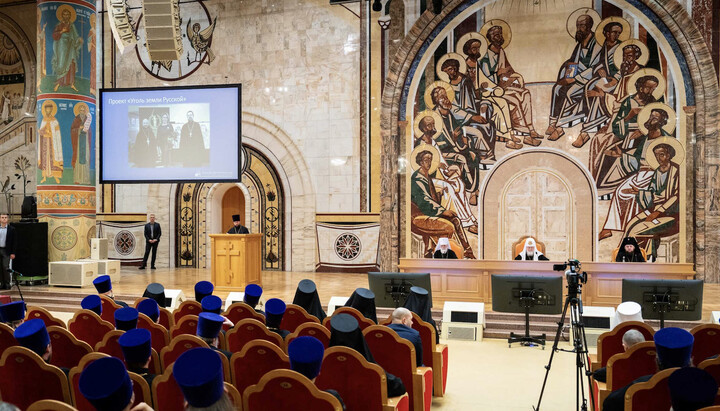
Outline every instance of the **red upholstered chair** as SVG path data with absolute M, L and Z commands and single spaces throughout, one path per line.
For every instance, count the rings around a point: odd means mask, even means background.
M 703 361 L 698 366 L 698 368 L 703 369 L 712 375 L 720 386 L 720 357 L 717 358 Z
M 371 326 L 376 325 L 372 320 L 368 319 L 361 314 L 357 309 L 350 307 L 344 307 L 337 307 L 333 313 L 333 315 L 343 313 L 348 314 L 354 317 L 358 322 L 361 330 L 365 330 L 366 328 Z M 323 324 L 326 328 L 330 329 L 331 316 L 327 316 L 323 322 Z
M 169 330 L 173 327 L 175 323 L 174 318 L 172 314 L 169 310 L 165 308 L 159 307 L 159 316 L 158 323 L 164 327 Z
M 95 351 L 98 352 L 104 353 L 117 358 L 124 361 L 124 355 L 118 341 L 120 337 L 124 334 L 124 331 L 118 330 L 114 330 L 107 333 L 101 342 L 98 343 L 95 347 Z
M 344 346 L 337 346 L 326 349 L 319 377 L 315 381 L 315 385 L 322 390 L 334 389 L 338 392 L 348 410 L 378 411 L 395 410 L 409 410 L 409 397 L 407 393 L 401 396 L 388 399 L 387 394 L 387 385 L 385 373 L 379 365 L 367 362 L 364 357 L 354 350 Z
M 193 348 L 200 347 L 209 348 L 208 344 L 197 336 L 184 334 L 173 339 L 167 347 L 163 348 L 160 354 L 160 358 L 162 366 L 165 369 L 171 364 L 183 353 Z
M 270 371 L 277 369 L 290 369 L 289 357 L 275 344 L 265 340 L 255 340 L 247 343 L 240 352 L 234 353 L 230 362 L 230 366 L 232 377 L 232 382 L 239 392 L 243 392 L 252 385 L 257 384 L 263 375 Z
M 670 409 L 671 405 L 670 393 L 668 386 L 668 379 L 671 374 L 680 368 L 670 368 L 654 374 L 650 380 L 646 382 L 633 384 L 627 391 L 625 397 L 625 411 L 665 410 Z
M 692 355 L 694 363 L 698 364 L 707 359 L 713 356 L 720 354 L 720 324 L 703 324 L 695 327 L 690 331 L 694 338 L 693 349 Z
M 118 309 L 123 308 L 114 301 L 114 300 L 104 295 L 100 295 L 102 307 L 102 311 L 101 318 L 109 323 L 114 324 L 114 312 Z
M 163 348 L 169 344 L 170 338 L 168 330 L 163 326 L 154 322 L 147 316 L 145 314 L 139 313 L 137 328 L 147 329 L 151 335 L 151 340 L 152 348 L 159 352 Z
M 27 409 L 27 411 L 79 411 L 75 407 L 57 400 L 40 400 L 30 405 Z
M 128 372 L 128 374 L 133 383 L 133 391 L 135 396 L 133 406 L 135 406 L 140 403 L 144 402 L 152 408 L 153 406 L 153 401 L 149 385 L 145 379 L 140 375 L 133 372 Z
M 646 342 L 635 344 L 625 352 L 617 354 L 611 357 L 607 365 L 607 378 L 606 383 L 594 382 L 597 404 L 602 404 L 607 396 L 613 391 L 621 388 L 629 384 L 636 379 L 642 376 L 655 374 L 657 370 L 655 345 L 653 341 L 646 341 Z
M 222 314 L 235 324 L 239 322 L 244 319 L 254 319 L 264 324 L 265 322 L 265 317 L 261 314 L 257 312 L 250 306 L 242 302 L 236 302 L 229 306 L 227 310 Z
M 172 373 L 172 364 L 168 364 L 163 374 L 158 376 L 153 380 L 152 389 L 152 396 L 154 400 L 154 407 L 155 411 L 175 411 L 184 409 L 184 396 Z
M 327 350 L 329 346 L 331 333 L 326 327 L 318 323 L 311 322 L 300 325 L 295 331 L 295 332 L 287 336 L 285 340 L 286 346 L 290 346 L 289 345 L 291 341 L 298 337 L 305 336 L 310 336 L 315 338 L 321 341 Z
M 47 329 L 50 339 L 52 350 L 52 355 L 51 364 L 56 366 L 70 369 L 76 366 L 84 356 L 93 351 L 92 347 L 87 343 L 78 339 L 65 328 L 57 326 L 49 326 Z
M 646 341 L 653 341 L 654 331 L 649 325 L 642 322 L 634 321 L 628 321 L 618 325 L 612 330 L 604 333 L 600 335 L 597 341 L 597 356 L 590 355 L 593 371 L 601 367 L 606 367 L 609 360 L 613 355 L 625 352 L 622 343 L 622 338 L 627 331 L 631 329 L 636 329 L 642 333 Z
M 291 333 L 295 332 L 299 326 L 305 323 L 311 323 L 309 322 L 320 324 L 318 318 L 312 315 L 308 314 L 304 308 L 294 304 L 287 304 L 286 309 L 281 322 L 280 329 L 286 330 Z
M 376 362 L 386 371 L 400 378 L 405 386 L 410 398 L 410 409 L 416 411 L 429 411 L 432 399 L 432 387 L 433 379 L 431 367 L 416 367 L 416 359 L 414 346 L 408 341 L 399 337 L 394 331 L 386 326 L 376 325 L 366 328 L 363 332 L 368 345 Z
M 105 334 L 115 329 L 114 324 L 104 320 L 94 312 L 89 310 L 82 309 L 78 311 L 68 323 L 68 330 L 78 339 L 86 342 L 92 347 L 93 347 L 104 338 Z
M 197 330 L 198 316 L 196 315 L 184 315 L 176 324 L 170 331 L 170 338 L 171 340 L 182 334 L 191 335 L 196 335 Z
M 37 318 L 41 319 L 45 323 L 46 327 L 54 326 L 58 326 L 63 328 L 67 328 L 66 324 L 61 320 L 53 316 L 50 312 L 45 309 L 41 307 L 34 306 L 30 306 L 27 311 L 25 320 L 28 320 Z
M 72 368 L 69 373 L 69 383 L 71 396 L 74 407 L 81 411 L 85 411 L 87 410 L 92 411 L 95 409 L 92 405 L 79 391 L 79 381 L 82 371 L 92 362 L 100 358 L 109 357 L 105 354 L 96 352 L 91 352 L 83 357 L 78 364 L 78 365 Z
M 11 327 L 4 323 L 0 323 L 0 354 L 8 348 L 12 346 L 17 346 L 18 344 L 17 340 L 14 337 L 14 331 Z
M 443 344 L 436 344 L 436 329 L 429 323 L 422 320 L 417 314 L 413 312 L 413 321 L 412 328 L 418 331 L 422 340 L 423 352 L 423 364 L 432 368 L 433 372 L 433 395 L 437 397 L 443 397 L 447 381 L 449 357 L 448 345 Z
M 186 300 L 181 303 L 177 309 L 173 312 L 173 316 L 175 324 L 178 324 L 182 318 L 188 315 L 192 315 L 197 316 L 202 312 L 202 307 L 200 303 L 196 301 L 192 300 Z
M 10 403 L 21 409 L 26 409 L 34 402 L 45 399 L 51 399 L 70 403 L 71 399 L 67 379 L 62 370 L 52 365 L 46 364 L 42 358 L 32 351 L 24 347 L 14 346 L 6 349 L 0 358 L 0 396 L 4 402 Z
M 254 319 L 245 319 L 235 324 L 235 327 L 226 334 L 227 344 L 227 350 L 234 353 L 241 351 L 248 342 L 259 339 L 269 341 L 284 350 L 285 345 L 281 336 L 268 330 L 264 324 Z
M 303 404 L 302 409 L 317 411 L 338 411 L 342 409 L 338 400 L 330 394 L 319 390 L 313 383 L 304 376 L 292 370 L 273 370 L 264 375 L 257 384 L 246 389 L 243 395 L 243 410 L 248 411 L 264 411 L 272 409 L 282 410 L 297 409 L 299 404 Z

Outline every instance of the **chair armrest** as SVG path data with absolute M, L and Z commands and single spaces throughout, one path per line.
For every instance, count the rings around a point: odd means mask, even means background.
M 598 359 L 597 354 L 590 354 L 588 355 L 591 367 L 591 371 L 595 371 L 599 368 L 601 367 Z
M 383 411 L 408 411 L 410 402 L 408 393 L 404 393 L 403 395 L 395 397 L 389 397 L 387 403 L 383 405 Z

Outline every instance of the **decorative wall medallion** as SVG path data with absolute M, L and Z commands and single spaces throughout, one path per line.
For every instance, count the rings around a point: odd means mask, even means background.
M 122 230 L 116 234 L 114 244 L 117 252 L 122 255 L 127 255 L 131 254 L 135 247 L 135 238 L 130 231 Z
M 355 259 L 360 254 L 361 248 L 361 243 L 359 238 L 355 234 L 349 233 L 344 233 L 337 237 L 335 244 L 335 250 L 337 255 L 342 259 L 348 261 Z
M 67 251 L 73 248 L 77 242 L 78 238 L 77 234 L 73 228 L 66 226 L 60 226 L 55 229 L 52 234 L 51 239 L 53 246 L 57 249 L 61 251 Z

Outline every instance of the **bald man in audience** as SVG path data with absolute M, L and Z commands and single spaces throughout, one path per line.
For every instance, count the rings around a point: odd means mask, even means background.
M 625 352 L 631 347 L 638 343 L 645 342 L 645 339 L 642 333 L 636 329 L 630 329 L 623 335 L 622 340 L 622 345 Z M 602 367 L 593 372 L 593 377 L 596 381 L 606 383 L 607 373 L 606 367 Z
M 423 350 L 421 338 L 419 332 L 412 328 L 413 320 L 412 312 L 405 308 L 399 306 L 392 314 L 392 323 L 387 326 L 392 329 L 401 337 L 411 342 L 415 349 L 417 366 L 423 366 Z

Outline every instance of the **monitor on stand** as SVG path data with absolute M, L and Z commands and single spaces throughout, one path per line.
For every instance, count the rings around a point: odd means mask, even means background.
M 694 321 L 701 320 L 702 316 L 703 280 L 665 280 L 643 279 L 622 279 L 622 301 L 633 301 L 639 303 L 642 308 L 642 315 L 644 319 L 660 319 L 661 328 L 664 328 L 664 320 Z
M 410 288 L 414 286 L 422 287 L 428 291 L 429 300 L 432 308 L 432 295 L 430 273 L 368 272 L 369 289 L 375 294 L 376 307 L 386 307 L 395 308 L 403 306 L 410 292 Z

